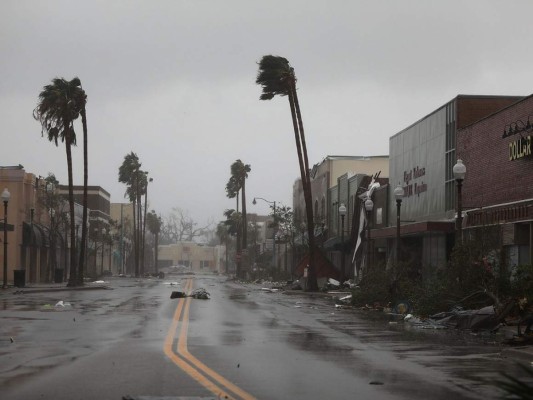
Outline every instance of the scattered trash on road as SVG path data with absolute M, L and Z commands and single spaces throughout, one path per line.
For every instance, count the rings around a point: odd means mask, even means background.
M 279 291 L 279 289 L 277 288 L 268 288 L 264 287 L 260 290 L 267 292 L 274 293 Z
M 190 297 L 197 299 L 208 299 L 210 298 L 210 294 L 203 288 L 197 288 L 199 289 L 195 289 L 190 295 Z
M 180 298 L 191 297 L 197 299 L 210 299 L 210 294 L 203 288 L 199 288 L 194 290 L 188 295 L 184 292 L 178 291 L 174 291 L 172 292 L 170 297 L 171 299 Z

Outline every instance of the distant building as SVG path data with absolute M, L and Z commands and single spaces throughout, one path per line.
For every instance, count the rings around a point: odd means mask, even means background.
M 313 207 L 314 224 L 321 225 L 327 227 L 332 227 L 332 223 L 336 224 L 337 219 L 333 204 L 337 200 L 331 198 L 331 194 L 330 189 L 338 185 L 338 179 L 345 174 L 352 176 L 357 174 L 364 175 L 373 175 L 379 171 L 382 178 L 388 178 L 389 174 L 389 159 L 387 155 L 381 156 L 326 156 L 321 162 L 314 165 L 311 171 L 311 187 Z M 306 221 L 305 207 L 305 203 L 303 195 L 303 189 L 299 178 L 293 186 L 293 208 L 296 221 Z
M 112 252 L 110 244 L 106 240 L 110 232 L 110 195 L 106 190 L 99 186 L 88 186 L 87 191 L 88 225 L 88 229 L 86 255 L 86 268 L 85 275 L 88 277 L 96 278 L 104 273 L 104 271 L 110 271 L 112 262 Z M 74 201 L 79 204 L 83 204 L 83 186 L 74 184 L 73 189 Z M 59 185 L 59 194 L 68 199 L 69 192 L 67 185 Z M 81 232 L 81 221 L 77 227 Z
M 357 196 L 360 192 L 360 188 L 363 183 L 368 184 L 371 176 L 378 175 L 381 183 L 387 183 L 389 174 L 389 158 L 386 154 L 377 156 L 326 156 L 321 162 L 314 165 L 311 171 L 311 187 L 316 241 L 316 245 L 322 248 L 337 268 L 341 267 L 340 243 L 342 235 L 341 228 L 342 219 L 339 214 L 339 208 L 341 204 L 345 205 L 347 212 L 344 218 L 344 239 L 348 240 L 355 219 L 359 211 L 356 207 L 359 205 Z M 305 204 L 301 180 L 297 179 L 293 186 L 293 205 L 296 225 L 298 225 L 295 229 L 305 231 L 304 227 L 306 222 Z M 349 260 L 345 265 L 347 272 L 347 276 L 353 276 L 353 268 L 348 267 Z
M 111 233 L 114 239 L 111 271 L 115 274 L 125 274 L 129 275 L 134 274 L 133 243 L 133 203 L 111 203 L 110 206 Z
M 220 264 L 220 260 L 224 258 L 224 255 L 220 253 L 223 246 L 205 246 L 195 242 L 179 242 L 175 244 L 165 245 L 159 245 L 158 258 L 158 267 L 163 268 L 173 266 L 183 266 L 192 272 L 219 272 Z

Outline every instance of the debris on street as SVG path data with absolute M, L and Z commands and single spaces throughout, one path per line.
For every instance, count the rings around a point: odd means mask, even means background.
M 352 308 L 351 302 L 352 300 L 352 295 L 350 294 L 345 296 L 344 296 L 335 300 L 335 308 L 339 309 L 346 308 Z
M 277 292 L 280 290 L 277 288 L 268 288 L 264 287 L 260 289 L 263 291 L 273 293 Z
M 203 288 L 197 288 L 199 289 L 195 289 L 190 295 L 190 297 L 197 299 L 210 299 L 210 294 Z
M 203 288 L 199 288 L 194 290 L 188 295 L 184 292 L 178 291 L 174 291 L 172 292 L 170 297 L 171 299 L 180 298 L 191 297 L 197 299 L 210 299 L 210 294 Z
M 328 278 L 328 279 L 323 286 L 323 291 L 336 290 L 340 288 L 340 286 L 341 286 L 339 281 L 332 278 Z
M 437 323 L 450 328 L 461 329 L 468 329 L 473 331 L 484 330 L 492 331 L 497 329 L 500 323 L 495 312 L 494 306 L 488 306 L 477 310 L 464 310 L 458 307 L 447 313 L 441 313 L 431 316 L 430 320 L 436 321 Z

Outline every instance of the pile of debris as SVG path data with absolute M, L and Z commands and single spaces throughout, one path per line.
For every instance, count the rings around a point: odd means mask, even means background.
M 203 288 L 199 288 L 194 290 L 189 294 L 181 291 L 172 291 L 171 295 L 170 296 L 171 299 L 180 298 L 184 298 L 189 297 L 197 299 L 210 299 L 210 293 L 206 291 L 207 290 Z

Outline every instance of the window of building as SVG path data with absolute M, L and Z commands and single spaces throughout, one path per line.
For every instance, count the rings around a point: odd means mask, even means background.
M 455 209 L 455 182 L 453 174 L 453 167 L 456 162 L 456 114 L 455 116 L 456 101 L 452 101 L 446 105 L 446 143 L 445 166 L 445 206 L 446 210 L 451 210 Z

